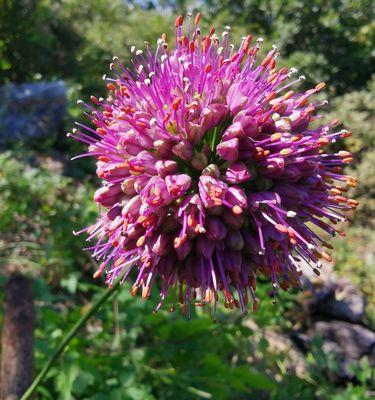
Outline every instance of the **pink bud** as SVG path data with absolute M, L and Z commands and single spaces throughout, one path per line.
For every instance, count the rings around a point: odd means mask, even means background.
M 205 131 L 202 126 L 188 121 L 186 131 L 187 129 L 187 135 L 190 142 L 194 145 L 200 142 L 205 132 Z
M 190 161 L 193 156 L 193 147 L 191 143 L 189 142 L 180 142 L 173 146 L 172 151 L 176 156 L 186 161 Z
M 109 185 L 99 189 L 95 192 L 94 199 L 95 202 L 99 203 L 105 207 L 109 207 L 113 205 L 119 201 L 120 196 L 122 193 L 121 186 L 119 185 Z
M 259 134 L 257 118 L 245 115 L 247 111 L 248 110 L 243 110 L 236 115 L 233 120 L 234 123 L 238 122 L 242 125 L 245 135 L 252 138 L 257 136 Z
M 134 217 L 138 215 L 141 204 L 141 197 L 138 195 L 128 201 L 125 205 L 122 210 L 122 215 L 126 217 L 129 215 L 133 216 Z
M 207 233 L 209 238 L 213 240 L 223 240 L 225 237 L 227 233 L 227 229 L 223 223 L 222 223 L 220 218 L 210 216 L 207 220 Z
M 157 172 L 160 177 L 165 178 L 166 175 L 176 172 L 178 169 L 178 165 L 175 161 L 167 160 L 159 160 L 155 164 Z
M 121 187 L 123 192 L 128 195 L 131 195 L 136 193 L 135 187 L 134 186 L 137 179 L 137 177 L 135 176 L 131 176 L 127 178 L 122 182 Z
M 230 229 L 226 237 L 225 242 L 226 240 L 226 245 L 231 248 L 239 251 L 243 249 L 244 245 L 244 241 L 242 236 L 239 230 L 235 229 Z
M 226 172 L 226 181 L 230 183 L 239 183 L 247 181 L 251 178 L 251 175 L 248 169 L 244 163 L 240 162 L 236 162 L 232 164 L 228 168 Z
M 190 252 L 191 250 L 192 245 L 191 240 L 187 239 L 186 239 L 183 243 L 176 248 L 175 247 L 175 251 L 179 260 L 184 260 Z
M 201 175 L 199 179 L 199 194 L 202 201 L 205 207 L 209 208 L 215 206 L 220 206 L 225 197 L 228 187 L 225 183 L 220 180 L 205 175 Z
M 242 126 L 240 122 L 236 122 L 229 126 L 229 127 L 224 133 L 222 137 L 223 141 L 229 140 L 230 139 L 243 137 L 245 134 Z
M 167 235 L 165 234 L 159 234 L 156 238 L 152 247 L 152 251 L 156 254 L 160 256 L 167 252 L 169 249 L 169 239 Z
M 219 178 L 220 176 L 220 171 L 219 167 L 215 164 L 210 164 L 202 171 L 202 175 L 205 175 L 210 176 L 214 178 Z
M 210 240 L 207 240 L 207 237 L 201 235 L 196 238 L 195 244 L 197 253 L 204 256 L 206 259 L 210 259 L 212 256 L 214 250 L 214 246 L 215 246 L 214 242 Z
M 229 140 L 222 142 L 217 146 L 216 150 L 220 157 L 225 160 L 228 161 L 233 161 L 237 160 L 238 156 L 238 148 L 239 142 L 238 138 L 234 138 Z
M 172 145 L 170 142 L 163 140 L 156 140 L 153 144 L 153 146 L 158 154 L 162 157 L 165 158 L 169 158 L 171 154 L 172 149 Z
M 190 187 L 191 183 L 191 177 L 185 174 L 179 174 L 177 175 L 168 175 L 165 179 L 166 184 L 168 192 L 171 196 L 172 198 L 176 199 L 184 195 Z
M 225 104 L 215 103 L 206 107 L 202 110 L 200 123 L 204 130 L 205 131 L 209 130 L 216 126 L 226 118 L 228 112 L 228 108 Z
M 243 189 L 239 187 L 235 186 L 231 186 L 227 191 L 225 200 L 230 204 L 231 204 L 234 210 L 235 214 L 241 214 L 240 210 L 238 208 L 234 209 L 237 205 L 241 210 L 247 208 L 247 197 Z
M 263 175 L 270 176 L 279 176 L 283 173 L 284 169 L 285 163 L 284 159 L 280 157 L 275 157 L 273 158 L 268 158 L 265 162 L 264 164 L 260 164 L 259 166 L 259 170 Z

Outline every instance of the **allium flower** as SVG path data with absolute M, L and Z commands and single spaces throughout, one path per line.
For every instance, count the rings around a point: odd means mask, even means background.
M 274 288 L 300 287 L 300 261 L 307 262 L 319 275 L 320 259 L 332 260 L 323 248 L 333 248 L 319 236 L 318 227 L 325 233 L 345 235 L 334 226 L 347 219 L 342 213 L 358 206 L 357 202 L 344 196 L 346 185 L 355 186 L 355 179 L 343 174 L 343 167 L 353 159 L 347 151 L 329 154 L 322 149 L 351 133 L 345 131 L 334 132 L 338 121 L 323 125 L 314 111 L 323 104 L 312 104 L 310 97 L 324 88 L 324 82 L 301 94 L 292 90 L 304 77 L 290 80 L 296 69 L 276 68 L 277 50 L 275 46 L 260 63 L 256 61 L 262 39 L 258 39 L 252 47 L 251 36 L 244 37 L 236 50 L 229 40 L 231 28 L 227 27 L 220 37 L 213 28 L 203 37 L 198 26 L 200 18 L 199 13 L 192 25 L 190 15 L 184 28 L 182 15 L 176 19 L 173 50 L 163 34 L 154 53 L 148 43 L 145 52 L 132 48 L 134 66 L 128 70 L 115 58 L 111 68 L 115 78 L 105 78 L 109 92 L 108 99 L 91 98 L 93 106 L 86 104 L 88 115 L 97 129 L 82 126 L 72 134 L 76 139 L 89 145 L 89 154 L 97 159 L 97 176 L 105 182 L 93 199 L 103 207 L 97 223 L 86 229 L 89 240 L 97 238 L 96 244 L 90 248 L 101 264 L 96 276 L 107 270 L 107 282 L 111 285 L 120 273 L 126 272 L 123 280 L 133 278 L 133 295 L 141 287 L 142 297 L 147 298 L 156 278 L 160 283 L 160 308 L 170 291 L 177 292 L 175 297 L 185 313 L 191 303 L 202 306 L 213 301 L 214 309 L 221 294 L 227 307 L 246 310 L 250 295 L 254 309 L 257 303 L 254 294 L 257 276 L 269 276 Z

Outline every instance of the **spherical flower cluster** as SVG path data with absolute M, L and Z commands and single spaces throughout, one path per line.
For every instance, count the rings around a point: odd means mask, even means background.
M 174 291 L 176 301 L 185 313 L 190 304 L 203 305 L 213 302 L 214 308 L 221 295 L 226 307 L 246 310 L 249 299 L 256 308 L 255 292 L 257 276 L 268 276 L 275 288 L 299 287 L 301 271 L 299 264 L 305 261 L 318 274 L 322 259 L 331 260 L 325 249 L 333 248 L 319 236 L 318 227 L 325 233 L 344 235 L 334 225 L 347 219 L 343 213 L 357 207 L 357 202 L 344 196 L 348 186 L 355 186 L 355 179 L 343 174 L 343 167 L 353 159 L 347 151 L 328 154 L 322 149 L 351 134 L 346 131 L 334 131 L 338 121 L 323 125 L 314 111 L 322 105 L 311 102 L 310 97 L 324 88 L 324 82 L 301 94 L 291 89 L 304 77 L 290 79 L 296 70 L 276 67 L 277 50 L 275 45 L 261 62 L 256 61 L 262 39 L 257 39 L 253 45 L 251 36 L 244 37 L 237 49 L 230 43 L 230 26 L 219 37 L 212 28 L 206 36 L 201 35 L 198 14 L 192 22 L 190 14 L 185 25 L 181 15 L 176 19 L 174 45 L 172 50 L 164 34 L 158 41 L 155 53 L 147 42 L 145 51 L 133 49 L 132 69 L 125 68 L 116 57 L 111 67 L 115 77 L 106 79 L 109 93 L 106 99 L 91 97 L 93 105 L 85 104 L 95 129 L 81 125 L 73 131 L 73 137 L 89 146 L 88 154 L 97 158 L 97 175 L 105 183 L 95 194 L 94 200 L 101 205 L 101 214 L 96 224 L 86 229 L 90 240 L 96 238 L 96 244 L 90 248 L 101 263 L 95 277 L 106 271 L 109 285 L 121 274 L 133 281 L 132 294 L 141 288 L 142 297 L 148 298 L 155 279 L 159 279 L 160 301 L 155 310 L 161 307 L 169 292 Z

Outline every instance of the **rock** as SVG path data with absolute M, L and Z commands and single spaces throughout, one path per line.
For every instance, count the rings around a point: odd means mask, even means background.
M 303 298 L 308 304 L 308 309 L 311 314 L 315 316 L 321 316 L 336 320 L 341 320 L 356 323 L 361 322 L 365 309 L 365 297 L 359 292 L 355 286 L 345 279 L 341 279 L 331 275 L 331 279 L 323 282 L 318 278 L 312 279 L 305 283 L 306 293 Z
M 332 321 L 330 322 L 320 321 L 313 324 L 309 332 L 310 338 L 323 337 L 322 349 L 327 356 L 330 353 L 335 355 L 340 367 L 339 372 L 339 378 L 352 379 L 353 377 L 348 366 L 353 363 L 357 363 L 360 358 L 366 355 L 369 356 L 370 361 L 374 362 L 373 355 L 375 344 L 375 332 L 359 324 L 351 324 L 347 322 L 339 321 Z
M 3 146 L 9 142 L 22 139 L 47 137 L 54 133 L 59 129 L 66 114 L 66 102 L 67 88 L 63 81 L 49 82 L 27 83 L 18 85 L 14 84 L 8 84 L 0 87 L 0 146 Z

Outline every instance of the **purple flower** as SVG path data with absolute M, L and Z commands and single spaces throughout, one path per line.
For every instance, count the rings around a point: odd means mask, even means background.
M 184 313 L 190 304 L 202 305 L 213 302 L 215 306 L 222 293 L 226 307 L 239 307 L 244 313 L 250 298 L 256 307 L 254 292 L 257 276 L 268 276 L 275 288 L 300 287 L 300 261 L 308 262 L 318 275 L 322 259 L 332 260 L 324 248 L 332 248 L 319 234 L 317 227 L 325 233 L 343 235 L 335 224 L 346 219 L 344 212 L 356 208 L 359 202 L 345 197 L 346 185 L 355 186 L 355 179 L 343 174 L 343 167 L 353 159 L 347 151 L 326 154 L 324 147 L 351 134 L 345 131 L 334 131 L 338 121 L 319 125 L 315 111 L 321 106 L 312 102 L 310 97 L 324 88 L 323 82 L 303 93 L 292 90 L 302 78 L 290 79 L 296 70 L 276 67 L 277 48 L 270 50 L 262 62 L 257 61 L 261 38 L 251 47 L 251 36 L 243 38 L 238 48 L 233 50 L 229 40 L 229 29 L 218 37 L 213 29 L 202 38 L 198 25 L 200 18 L 199 13 L 192 24 L 189 17 L 185 27 L 181 16 L 176 19 L 173 49 L 162 34 L 153 52 L 148 44 L 145 51 L 132 49 L 134 69 L 126 69 L 116 58 L 111 67 L 115 77 L 106 79 L 109 93 L 106 99 L 91 98 L 93 105 L 86 104 L 89 116 L 96 129 L 80 125 L 80 130 L 74 130 L 73 137 L 89 146 L 88 154 L 97 158 L 97 174 L 104 184 L 95 194 L 94 201 L 103 206 L 98 222 L 85 230 L 96 243 L 90 249 L 101 263 L 95 277 L 106 271 L 109 285 L 124 271 L 124 280 L 133 279 L 133 295 L 140 287 L 144 298 L 148 298 L 155 279 L 160 280 L 160 298 L 159 309 L 172 290 Z

